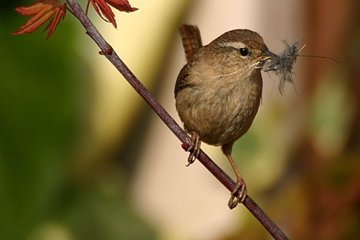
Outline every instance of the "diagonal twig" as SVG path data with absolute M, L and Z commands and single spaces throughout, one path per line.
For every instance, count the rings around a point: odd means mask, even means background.
M 186 150 L 191 143 L 191 140 L 184 130 L 182 129 L 162 106 L 137 78 L 119 57 L 117 54 L 97 30 L 76 0 L 67 0 L 75 16 L 79 20 L 86 30 L 86 33 L 91 37 L 101 50 L 100 53 L 106 57 L 117 69 L 129 83 L 148 104 L 152 109 L 161 119 L 182 143 L 182 147 Z M 250 211 L 275 239 L 280 240 L 284 240 L 288 239 L 284 233 L 280 229 L 264 212 L 264 211 L 247 195 L 243 203 L 246 208 Z M 198 157 L 199 161 L 231 192 L 236 188 L 236 183 L 220 168 L 202 151 Z

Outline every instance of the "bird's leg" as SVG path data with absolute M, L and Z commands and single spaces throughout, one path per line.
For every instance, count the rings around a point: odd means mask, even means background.
M 188 164 L 186 165 L 187 167 L 191 165 L 199 155 L 201 150 L 200 147 L 201 143 L 199 135 L 195 132 L 191 132 L 190 134 L 191 138 L 191 145 L 185 150 L 190 152 L 188 159 Z
M 223 145 L 222 148 L 223 152 L 229 161 L 234 172 L 236 176 L 236 185 L 235 189 L 231 192 L 231 196 L 228 202 L 228 205 L 230 209 L 236 208 L 237 204 L 242 203 L 245 199 L 247 195 L 247 190 L 245 182 L 238 169 L 235 162 L 232 157 L 231 154 L 232 144 L 234 143 L 232 143 L 228 145 Z
M 244 201 L 247 194 L 247 188 L 244 180 L 236 166 L 236 165 L 231 155 L 226 155 L 231 165 L 236 176 L 236 185 L 235 189 L 231 192 L 231 196 L 228 202 L 228 205 L 230 209 L 232 209 L 237 206 L 238 203 L 242 203 Z

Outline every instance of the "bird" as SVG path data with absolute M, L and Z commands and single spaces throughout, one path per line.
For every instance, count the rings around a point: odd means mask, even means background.
M 247 29 L 237 29 L 225 32 L 207 45 L 203 45 L 199 28 L 194 25 L 183 24 L 179 28 L 187 62 L 180 71 L 176 80 L 174 92 L 176 109 L 187 133 L 190 135 L 192 144 L 186 149 L 190 152 L 187 166 L 193 163 L 200 153 L 201 142 L 216 146 L 221 146 L 222 151 L 228 160 L 236 176 L 236 188 L 231 194 L 228 204 L 230 210 L 244 201 L 247 195 L 247 186 L 231 155 L 234 142 L 246 133 L 252 124 L 260 106 L 263 86 L 261 72 L 264 64 L 276 55 L 270 52 L 263 39 L 258 33 Z

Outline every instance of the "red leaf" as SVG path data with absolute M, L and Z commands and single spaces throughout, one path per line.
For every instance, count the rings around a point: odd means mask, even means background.
M 110 5 L 120 11 L 131 12 L 137 10 L 137 8 L 132 8 L 128 1 L 129 0 L 90 0 L 90 1 L 94 7 L 95 11 L 99 14 L 101 18 L 108 22 L 111 22 L 116 29 L 117 26 L 115 16 L 113 12 L 109 6 Z
M 16 8 L 16 11 L 21 14 L 27 16 L 32 16 L 24 25 L 20 27 L 17 31 L 13 32 L 14 35 L 18 35 L 22 34 L 31 33 L 35 31 L 48 20 L 53 19 L 46 28 L 48 31 L 47 39 L 51 37 L 59 23 L 65 16 L 66 12 L 66 3 L 62 3 L 58 0 L 39 0 L 34 4 L 27 7 L 20 7 Z
M 56 8 L 55 9 L 55 13 L 54 17 L 47 27 L 46 28 L 48 31 L 47 40 L 53 34 L 60 21 L 64 19 L 66 11 L 66 6 L 64 9 Z
M 90 0 L 95 10 L 99 15 L 101 18 L 108 22 L 111 22 L 116 29 L 117 26 L 115 18 L 115 15 L 109 6 L 106 2 L 106 0 Z
M 120 11 L 131 12 L 138 10 L 139 9 L 135 8 L 131 7 L 131 6 L 128 1 L 129 0 L 106 0 L 106 2 L 107 2 L 112 6 Z
M 48 10 L 52 8 L 53 7 L 49 4 L 44 4 L 40 2 L 39 2 L 35 4 L 27 7 L 19 7 L 15 9 L 17 12 L 21 14 L 26 16 L 33 15 L 43 10 Z

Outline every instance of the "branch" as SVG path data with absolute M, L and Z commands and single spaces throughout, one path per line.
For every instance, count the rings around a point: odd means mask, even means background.
M 191 140 L 187 134 L 175 121 L 156 99 L 135 76 L 119 57 L 117 54 L 101 35 L 86 15 L 76 0 L 67 0 L 75 16 L 79 20 L 86 30 L 86 33 L 91 37 L 101 50 L 100 53 L 106 57 L 118 70 L 129 83 L 147 103 L 182 143 L 182 147 L 186 150 L 191 143 Z M 243 203 L 248 210 L 250 211 L 275 239 L 280 240 L 288 239 L 285 235 L 279 228 L 264 212 L 248 195 L 246 197 Z M 220 168 L 202 151 L 201 152 L 197 159 L 231 192 L 236 188 L 236 183 Z

